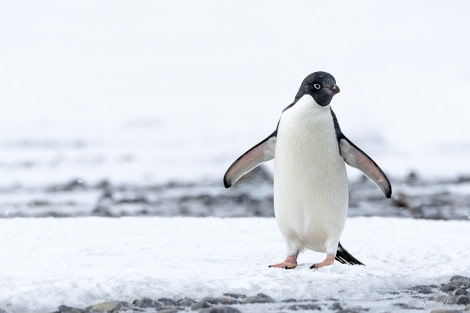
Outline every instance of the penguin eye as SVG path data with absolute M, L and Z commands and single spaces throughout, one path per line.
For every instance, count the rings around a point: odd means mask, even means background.
M 319 90 L 321 87 L 321 85 L 317 83 L 316 83 L 312 86 L 316 89 Z

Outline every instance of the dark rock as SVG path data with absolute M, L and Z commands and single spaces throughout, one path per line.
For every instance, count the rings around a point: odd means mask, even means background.
M 203 309 L 198 312 L 200 313 L 240 313 L 242 312 L 237 309 L 232 307 L 226 306 L 215 306 L 217 307 L 212 307 Z
M 458 295 L 457 297 L 456 295 L 455 303 L 461 305 L 465 305 L 470 304 L 470 296 L 466 295 Z
M 319 305 L 313 304 L 294 304 L 296 305 L 289 306 L 287 309 L 296 311 L 301 310 L 321 310 L 321 308 Z
M 410 304 L 408 303 L 396 303 L 392 305 L 397 306 L 404 309 L 410 309 Z
M 466 295 L 453 295 L 451 296 L 439 296 L 435 298 L 435 301 L 438 301 L 443 303 L 452 304 L 465 305 L 470 304 L 470 296 Z
M 222 302 L 223 300 L 220 299 L 215 297 L 206 297 L 201 300 L 202 301 L 203 301 L 207 302 L 211 304 L 218 304 Z
M 457 283 L 462 285 L 463 286 L 467 286 L 464 288 L 469 288 L 470 286 L 470 278 L 463 276 L 459 275 L 455 275 L 449 280 L 453 283 Z
M 191 310 L 200 310 L 200 309 L 212 307 L 212 305 L 211 303 L 204 300 L 201 300 L 191 306 Z
M 166 306 L 158 309 L 157 310 L 158 313 L 175 313 L 182 309 L 182 308 L 175 306 Z
M 456 289 L 457 287 L 452 284 L 446 284 L 442 285 L 439 289 L 441 291 L 449 293 L 450 292 Z
M 428 286 L 420 285 L 422 286 L 417 286 L 410 288 L 410 290 L 415 291 L 422 294 L 429 294 L 433 293 L 433 288 L 438 287 L 434 285 Z
M 106 217 L 113 217 L 113 214 L 110 209 L 106 206 L 105 206 L 98 204 L 93 210 L 91 214 L 91 215 L 95 216 Z
M 240 300 L 230 297 L 221 297 L 216 299 L 217 302 L 213 304 L 222 304 L 226 305 L 239 304 L 240 302 Z
M 240 301 L 234 298 L 230 297 L 206 297 L 191 306 L 192 311 L 193 310 L 197 310 L 203 308 L 207 308 L 212 306 L 216 304 L 222 304 L 227 305 L 234 304 L 238 304 L 241 302 Z
M 236 298 L 234 299 L 246 298 L 246 295 L 242 294 L 234 293 L 225 293 L 222 295 L 229 297 Z
M 341 313 L 354 313 L 365 312 L 369 311 L 369 309 L 361 308 L 346 308 L 344 309 L 336 312 Z
M 411 184 L 409 185 L 415 184 L 419 181 L 419 177 L 418 177 L 417 173 L 414 172 L 410 172 L 406 178 L 405 181 L 406 184 Z
M 85 183 L 82 179 L 76 178 L 77 179 L 73 179 L 66 183 L 65 184 L 56 186 L 49 189 L 49 191 L 67 191 L 82 190 L 86 188 L 86 184 Z
M 106 302 L 87 307 L 85 310 L 86 313 L 118 313 L 119 311 L 127 309 L 132 308 L 132 305 L 128 303 L 119 301 L 109 301 L 111 302 Z
M 341 303 L 336 302 L 332 304 L 330 308 L 332 310 L 338 311 L 339 310 L 343 310 L 343 307 L 339 304 Z
M 107 180 L 106 179 L 101 181 L 96 184 L 96 188 L 100 189 L 104 189 L 106 190 L 110 189 L 111 185 L 111 183 Z
M 470 289 L 470 278 L 464 277 L 465 276 L 456 275 L 451 278 L 450 282 L 441 286 L 440 290 L 449 294 L 457 296 L 469 296 L 470 294 L 469 290 L 467 289 Z
M 366 312 L 370 310 L 367 308 L 358 307 L 354 308 L 347 308 L 343 307 L 340 303 L 336 302 L 329 308 L 339 313 L 353 313 Z M 398 306 L 403 307 L 402 304 L 398 304 Z M 408 308 L 408 307 L 409 306 L 405 307 Z
M 113 192 L 109 189 L 104 189 L 99 199 L 100 203 L 102 201 L 111 201 L 113 197 Z
M 262 293 L 259 293 L 255 296 L 248 297 L 242 300 L 242 303 L 246 304 L 249 303 L 271 303 L 275 301 L 270 297 L 269 296 Z
M 470 176 L 466 175 L 462 175 L 458 177 L 456 181 L 457 184 L 468 183 L 470 182 Z
M 185 297 L 185 298 L 180 299 L 176 301 L 176 303 L 178 306 L 189 307 L 196 303 L 196 301 L 194 299 L 188 298 Z
M 28 204 L 28 206 L 33 207 L 37 207 L 48 206 L 52 204 L 49 201 L 41 199 L 36 199 L 38 200 L 31 200 Z
M 410 200 L 408 196 L 402 192 L 400 192 L 398 193 L 392 197 L 392 204 L 397 207 L 404 208 L 411 208 L 411 205 Z
M 157 300 L 162 303 L 165 306 L 176 306 L 177 304 L 175 300 L 168 298 L 161 298 Z
M 58 307 L 58 312 L 61 313 L 84 313 L 84 310 L 71 307 L 64 305 L 62 305 Z M 1 309 L 0 312 L 1 313 L 2 313 Z
M 133 301 L 133 305 L 137 306 L 135 307 L 146 308 L 155 308 L 157 309 L 162 307 L 163 306 L 162 303 L 159 302 L 148 298 L 144 298 L 140 299 L 136 299 Z
M 430 312 L 432 313 L 461 313 L 464 311 L 460 310 L 454 310 L 438 309 L 440 310 L 434 310 Z
M 466 289 L 460 288 L 459 288 L 455 290 L 453 294 L 456 295 L 469 295 L 469 293 Z
M 131 193 L 125 193 L 121 194 L 114 194 L 112 195 L 113 199 L 116 204 L 145 204 L 149 203 L 145 195 L 141 194 Z

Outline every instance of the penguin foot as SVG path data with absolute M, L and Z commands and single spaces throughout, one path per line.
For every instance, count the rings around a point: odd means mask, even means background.
M 291 262 L 285 261 L 279 264 L 269 265 L 270 268 L 277 268 L 292 269 L 296 267 L 297 266 L 297 262 Z
M 297 265 L 297 258 L 298 254 L 296 254 L 292 256 L 288 256 L 284 262 L 278 264 L 270 265 L 268 266 L 271 268 L 277 268 L 292 269 L 296 267 Z
M 310 268 L 311 269 L 319 269 L 319 268 L 333 264 L 335 259 L 335 255 L 331 254 L 327 254 L 327 255 L 326 259 L 322 262 L 313 264 Z

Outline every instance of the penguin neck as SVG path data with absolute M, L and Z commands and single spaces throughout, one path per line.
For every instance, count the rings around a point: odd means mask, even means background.
M 311 95 L 305 94 L 291 107 L 283 113 L 298 121 L 313 121 L 326 118 L 329 119 L 331 118 L 331 112 L 330 105 L 324 106 L 320 106 L 314 99 Z
M 304 95 L 290 108 L 283 113 L 278 128 L 278 133 L 276 147 L 276 155 L 278 154 L 279 146 L 286 145 L 288 151 L 295 147 L 294 150 L 300 152 L 304 151 L 306 155 L 318 155 L 318 158 L 327 160 L 337 155 L 339 157 L 339 149 L 330 106 L 321 106 L 316 103 L 312 96 L 308 95 Z M 328 152 L 332 154 L 327 156 Z

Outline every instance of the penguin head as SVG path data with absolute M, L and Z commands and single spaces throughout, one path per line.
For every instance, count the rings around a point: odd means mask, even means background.
M 322 71 L 318 71 L 311 74 L 306 77 L 303 81 L 295 98 L 295 102 L 303 96 L 307 94 L 313 97 L 316 103 L 321 106 L 328 106 L 330 103 L 334 95 L 340 92 L 339 88 L 336 84 L 334 77 L 330 74 Z

